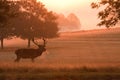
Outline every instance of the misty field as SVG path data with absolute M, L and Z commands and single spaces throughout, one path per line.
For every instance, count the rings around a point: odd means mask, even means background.
M 120 29 L 112 29 L 110 30 L 98 30 L 88 31 L 72 32 L 62 33 L 59 38 L 55 39 L 48 40 L 47 47 L 47 52 L 43 53 L 41 57 L 36 58 L 34 63 L 30 62 L 32 61 L 28 59 L 27 60 L 23 59 L 18 63 L 15 63 L 14 61 L 16 57 L 14 53 L 15 50 L 22 47 L 26 47 L 25 41 L 18 41 L 16 42 L 17 39 L 13 41 L 13 39 L 11 42 L 6 40 L 6 47 L 4 50 L 0 50 L 0 80 L 48 80 L 120 80 L 120 33 Z M 36 46 L 31 46 L 34 47 Z

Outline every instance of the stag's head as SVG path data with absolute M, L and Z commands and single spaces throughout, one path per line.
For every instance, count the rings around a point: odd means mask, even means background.
M 42 52 L 46 51 L 46 41 L 43 37 L 42 41 L 43 39 L 43 44 L 41 45 L 37 43 L 39 42 L 35 42 L 33 38 L 32 41 L 35 45 L 37 45 L 39 50 L 44 51 Z
M 44 45 L 38 45 L 38 48 L 44 52 L 45 50 L 46 52 L 46 49 Z

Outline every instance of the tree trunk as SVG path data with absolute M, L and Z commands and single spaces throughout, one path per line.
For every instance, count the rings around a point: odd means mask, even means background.
M 5 48 L 4 47 L 4 40 L 5 39 L 1 38 L 1 49 Z
M 31 45 L 31 41 L 30 43 L 31 39 L 29 37 L 28 39 L 28 47 L 29 49 Z

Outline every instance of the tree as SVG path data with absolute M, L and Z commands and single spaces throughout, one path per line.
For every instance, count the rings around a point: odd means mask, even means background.
M 58 30 L 59 30 L 57 26 L 58 26 L 56 19 L 56 17 L 53 12 L 47 12 L 44 16 L 44 21 L 41 22 L 41 26 L 39 27 L 35 27 L 35 31 L 37 35 L 36 36 L 36 37 L 41 38 L 51 38 L 58 37 Z
M 100 2 L 94 3 L 94 2 L 91 4 L 92 8 L 97 8 L 97 9 L 103 6 L 105 7 L 104 10 L 100 11 L 98 14 L 98 16 L 101 20 L 101 22 L 97 25 L 100 26 L 104 25 L 108 28 L 114 26 L 119 22 L 120 18 L 120 0 L 100 0 Z
M 21 7 L 21 14 L 20 12 L 19 17 L 17 17 L 15 21 L 13 21 L 15 25 L 12 25 L 16 27 L 14 27 L 14 31 L 16 36 L 21 38 L 24 39 L 28 39 L 28 47 L 30 47 L 30 41 L 35 38 L 52 38 L 57 36 L 58 29 L 56 21 L 56 17 L 54 16 L 53 12 L 51 12 L 47 11 L 47 10 L 41 2 L 37 2 L 36 0 L 22 0 L 18 2 Z
M 7 1 L 6 0 L 2 0 L 1 2 L 0 0 L 0 34 L 1 46 L 2 50 L 3 48 L 3 41 L 4 37 L 5 37 L 7 36 L 3 34 L 5 34 L 4 31 L 5 30 L 4 25 L 6 23 L 8 11 L 9 11 L 9 6 Z
M 35 35 L 34 32 L 34 30 L 35 32 L 34 27 L 39 27 L 41 25 L 39 19 L 36 17 L 26 12 L 21 12 L 18 17 L 15 18 L 11 20 L 11 26 L 15 27 L 14 28 L 14 32 L 13 30 L 15 36 L 20 38 L 23 39 L 28 39 L 28 47 L 30 47 L 30 43 L 31 39 L 33 39 Z
M 3 45 L 4 43 L 3 42 L 5 38 L 10 38 L 11 33 L 9 32 L 12 32 L 8 29 L 11 29 L 7 27 L 9 18 L 12 17 L 13 17 L 13 13 L 10 12 L 10 7 L 12 3 L 12 1 L 2 0 L 0 0 L 0 35 L 1 45 L 1 49 L 5 48 L 4 47 Z
M 6 22 L 6 20 L 8 13 L 9 9 L 9 5 L 7 1 L 5 0 L 0 0 L 0 27 L 3 27 L 4 22 Z
M 9 20 L 12 18 L 16 17 L 17 13 L 16 9 L 17 10 L 18 10 L 20 6 L 16 5 L 16 2 L 11 0 L 12 1 L 8 0 L 0 0 L 0 35 L 1 45 L 1 49 L 5 48 L 4 47 L 3 45 L 4 43 L 4 39 L 7 38 L 11 38 L 13 35 L 13 28 L 9 26 Z

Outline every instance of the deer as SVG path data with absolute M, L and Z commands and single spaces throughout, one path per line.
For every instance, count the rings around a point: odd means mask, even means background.
M 26 48 L 16 50 L 15 53 L 17 57 L 14 61 L 17 62 L 19 62 L 21 58 L 22 59 L 31 59 L 33 63 L 34 61 L 34 59 L 37 58 L 37 57 L 42 55 L 42 53 L 46 51 L 46 41 L 43 37 L 43 41 L 44 41 L 43 45 L 39 45 L 38 43 L 33 40 L 35 39 L 32 39 L 32 41 L 38 48 L 37 49 L 29 48 L 28 49 Z

